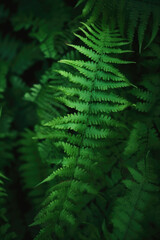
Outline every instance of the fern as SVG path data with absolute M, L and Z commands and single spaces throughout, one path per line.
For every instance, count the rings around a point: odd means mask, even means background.
M 35 63 L 35 61 L 40 60 L 42 59 L 42 55 L 38 47 L 34 45 L 36 43 L 23 45 L 24 44 L 20 41 L 9 35 L 7 35 L 4 37 L 3 38 L 0 34 L 0 57 L 2 62 L 2 60 L 4 61 L 9 65 L 10 63 L 10 72 L 12 72 L 20 75 L 21 74 L 27 69 Z
M 138 240 L 143 238 L 144 231 L 143 228 L 143 222 L 145 218 L 145 212 L 147 212 L 148 208 L 153 201 L 154 197 L 159 193 L 159 186 L 155 184 L 155 179 L 153 184 L 149 178 L 153 177 L 152 182 L 155 178 L 153 174 L 150 170 L 149 175 L 146 171 L 145 164 L 143 160 L 138 163 L 138 171 L 130 167 L 128 169 L 134 180 L 130 179 L 122 180 L 128 190 L 125 195 L 125 196 L 120 198 L 116 201 L 114 209 L 112 218 L 112 222 L 114 227 L 113 233 L 111 239 L 134 239 Z
M 160 232 L 160 212 L 159 183 L 160 127 L 159 67 L 160 57 L 159 36 L 160 14 L 160 0 L 79 0 L 75 2 L 66 0 L 31 0 L 12 0 L 8 3 L 2 0 L 0 4 L 0 239 L 71 240 L 159 240 Z M 27 226 L 33 221 L 32 228 Z M 9 177 L 9 182 L 2 173 Z M 81 21 L 85 23 L 79 27 Z
M 102 1 L 101 0 L 97 1 L 88 0 L 82 12 L 83 16 L 88 16 L 88 24 L 93 23 L 103 15 L 108 22 L 111 17 L 112 21 L 116 22 L 122 35 L 126 35 L 129 40 L 132 44 L 134 39 L 136 31 L 138 33 L 139 53 L 141 53 L 143 47 L 146 48 L 150 45 L 157 35 L 159 30 L 160 22 L 159 12 L 160 10 L 160 5 L 158 1 L 154 1 L 150 0 L 146 1 L 134 0 L 127 0 L 115 1 L 117 0 L 112 1 L 108 0 Z M 146 34 L 148 38 L 148 43 L 146 40 L 144 44 L 145 36 Z M 116 15 L 115 19 L 113 19 L 112 15 Z M 83 2 L 85 1 L 79 1 L 78 5 Z M 149 34 L 147 33 L 149 29 Z M 127 31 L 124 30 L 127 29 Z
M 45 72 L 43 76 L 41 77 L 40 84 L 34 84 L 32 88 L 30 89 L 30 93 L 27 92 L 24 96 L 25 100 L 30 101 L 36 104 L 37 106 L 37 113 L 41 121 L 44 122 L 51 120 L 54 116 L 56 117 L 60 115 L 61 112 L 65 112 L 67 110 L 66 109 L 63 105 L 58 102 L 56 98 L 60 95 L 61 95 L 60 91 L 57 91 L 57 82 L 63 84 L 63 81 L 57 75 L 53 70 L 54 68 L 54 64 L 49 70 Z
M 160 50 L 158 45 L 157 44 L 153 44 L 142 56 L 143 61 L 142 66 L 147 70 L 146 74 L 143 74 L 141 78 L 142 79 L 137 88 L 132 90 L 131 91 L 131 92 L 135 98 L 135 109 L 139 111 L 140 112 L 146 113 L 146 118 L 150 121 L 157 121 L 160 115 L 159 108 L 159 100 L 160 102 L 159 95 L 159 87 L 160 89 L 159 82 L 159 78 L 160 76 L 158 71 L 159 51 Z M 151 60 L 149 59 L 152 58 Z
M 133 37 L 135 33 L 135 30 L 138 29 L 139 53 L 140 52 L 141 52 L 145 34 L 146 34 L 148 29 L 149 29 L 148 25 L 151 19 L 152 23 L 151 29 L 152 29 L 150 38 L 148 42 L 145 47 L 148 47 L 157 35 L 159 29 L 160 21 L 159 15 L 158 13 L 160 9 L 160 6 L 158 2 L 157 1 L 157 5 L 154 4 L 154 1 L 129 1 L 128 6 L 128 10 L 131 9 L 131 14 L 129 14 L 128 33 L 129 40 L 133 41 Z M 126 12 L 129 13 L 129 12 L 130 11 Z
M 49 196 L 44 203 L 44 207 L 35 219 L 35 221 L 32 225 L 40 224 L 45 226 L 40 232 L 36 239 L 50 239 L 50 235 L 53 231 L 58 238 L 63 239 L 65 232 L 65 227 L 67 227 L 67 236 L 73 235 L 74 229 L 82 220 L 76 218 L 79 213 L 89 200 L 92 201 L 103 186 L 103 171 L 100 166 L 103 156 L 100 149 L 106 145 L 106 139 L 115 137 L 115 129 L 122 125 L 108 115 L 113 112 L 122 111 L 131 104 L 128 101 L 117 94 L 116 89 L 131 86 L 126 78 L 113 64 L 128 64 L 130 62 L 110 56 L 110 54 L 126 53 L 128 51 L 117 48 L 119 46 L 125 46 L 127 43 L 121 38 L 116 30 L 105 29 L 103 25 L 103 30 L 93 25 L 90 27 L 86 25 L 87 31 L 82 29 L 87 38 L 77 35 L 84 43 L 92 49 L 87 48 L 82 46 L 72 45 L 78 51 L 91 59 L 93 61 L 73 60 L 61 60 L 60 62 L 70 65 L 75 68 L 75 74 L 60 70 L 58 71 L 61 75 L 66 77 L 75 84 L 75 87 L 68 88 L 68 87 L 61 88 L 69 97 L 61 97 L 61 101 L 70 108 L 76 109 L 77 113 L 66 115 L 68 116 L 57 118 L 44 125 L 49 126 L 53 129 L 52 137 L 58 140 L 57 146 L 62 146 L 66 154 L 61 167 L 55 171 L 47 178 L 43 182 L 53 181 L 54 185 Z M 71 133 L 67 132 L 71 129 Z M 54 230 L 52 227 L 54 223 Z
M 132 105 L 134 110 L 129 112 L 132 117 L 131 131 L 129 137 L 126 141 L 126 146 L 124 150 L 124 154 L 123 161 L 132 175 L 134 181 L 128 180 L 123 181 L 125 185 L 130 191 L 116 202 L 114 213 L 111 217 L 114 228 L 113 233 L 110 237 L 112 239 L 152 239 L 153 235 L 153 232 L 159 234 L 159 223 L 154 223 L 156 214 L 151 206 L 155 205 L 158 210 L 159 198 L 158 199 L 159 189 L 159 182 L 157 177 L 159 174 L 159 167 L 157 164 L 157 158 L 159 155 L 160 144 L 159 133 L 159 80 L 158 65 L 159 51 L 156 51 L 160 48 L 156 44 L 152 44 L 149 49 L 144 51 L 142 55 L 139 67 L 142 73 L 142 67 L 145 73 L 140 78 L 140 80 L 137 84 L 137 88 L 131 89 L 132 96 L 134 96 L 133 101 L 136 103 Z M 123 206 L 124 201 L 126 202 L 126 210 Z M 135 169 L 138 161 L 138 168 L 139 172 Z M 142 158 L 144 161 L 139 162 Z M 145 229 L 147 229 L 147 233 L 145 233 Z M 156 188 L 158 192 L 156 193 Z
M 108 0 L 98 0 L 100 1 L 92 0 L 88 0 L 85 5 L 82 11 L 82 16 L 87 18 L 87 24 L 95 23 L 101 16 L 105 17 L 105 19 L 109 20 L 109 16 L 112 12 L 112 14 L 115 12 L 116 0 L 113 0 L 112 2 Z M 83 0 L 79 0 L 77 4 L 77 6 L 86 1 Z M 113 18 L 112 20 L 114 21 Z
M 21 155 L 21 159 L 22 163 L 20 166 L 19 171 L 20 171 L 23 183 L 23 187 L 29 191 L 29 195 L 30 201 L 34 203 L 34 208 L 38 206 L 43 198 L 45 190 L 43 187 L 39 188 L 35 188 L 35 187 L 49 172 L 47 166 L 41 161 L 37 146 L 36 141 L 32 139 L 34 137 L 34 133 L 30 130 L 26 130 L 22 135 L 22 137 L 20 141 L 19 142 L 19 151 Z
M 22 1 L 19 5 L 18 11 L 16 15 L 12 17 L 12 23 L 16 31 L 20 30 L 24 28 L 25 29 L 31 28 L 30 35 L 33 39 L 34 38 L 39 41 L 39 45 L 40 49 L 46 58 L 50 58 L 54 59 L 60 56 L 58 50 L 57 52 L 58 48 L 54 42 L 58 35 L 60 35 L 65 23 L 71 19 L 70 13 L 71 9 L 65 5 L 63 1 L 61 1 L 61 2 L 57 0 L 53 2 L 49 0 L 45 1 L 45 3 L 42 3 L 36 0 L 33 1 L 29 3 Z M 39 11 L 37 11 L 37 4 L 39 7 Z
M 157 80 L 160 78 L 159 74 L 147 74 L 149 75 L 144 75 L 143 80 L 140 85 L 140 87 L 143 87 L 143 89 L 140 88 L 136 90 L 133 90 L 132 92 L 136 97 L 139 101 L 136 103 L 135 107 L 138 111 L 143 112 L 152 112 L 152 114 L 154 114 L 153 112 L 158 110 L 155 109 L 157 105 L 156 103 L 159 102 L 159 85 Z

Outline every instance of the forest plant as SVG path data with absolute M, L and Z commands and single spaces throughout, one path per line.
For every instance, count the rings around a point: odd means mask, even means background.
M 64 226 L 68 229 L 72 226 L 71 230 L 68 230 L 73 236 L 75 227 L 78 223 L 76 219 L 82 208 L 90 201 L 95 198 L 98 193 L 104 186 L 103 180 L 104 174 L 101 168 L 101 159 L 103 159 L 100 149 L 105 148 L 106 142 L 108 138 L 114 138 L 116 135 L 116 128 L 123 125 L 110 117 L 110 113 L 115 112 L 122 111 L 131 104 L 118 94 L 116 89 L 131 86 L 126 78 L 113 64 L 125 64 L 132 63 L 113 56 L 127 52 L 129 51 L 117 47 L 128 44 L 120 36 L 117 30 L 110 30 L 103 24 L 101 29 L 93 25 L 90 27 L 86 25 L 87 30 L 82 30 L 87 37 L 85 38 L 76 34 L 88 47 L 70 45 L 91 59 L 87 61 L 77 60 L 61 60 L 60 62 L 67 64 L 75 68 L 75 74 L 60 70 L 57 72 L 66 77 L 75 84 L 71 87 L 60 87 L 67 97 L 61 97 L 60 101 L 64 102 L 68 107 L 73 108 L 78 111 L 73 114 L 70 114 L 64 117 L 57 118 L 45 125 L 51 127 L 52 135 L 50 132 L 50 137 L 55 135 L 57 144 L 62 146 L 66 154 L 62 162 L 62 166 L 51 174 L 44 182 L 54 180 L 54 184 L 52 188 L 49 196 L 44 203 L 44 207 L 35 219 L 34 225 L 47 223 L 47 232 L 44 227 L 36 239 L 42 239 L 47 234 L 48 238 L 53 230 L 52 226 L 54 223 L 55 227 L 54 233 L 60 238 L 64 239 Z M 71 101 L 73 95 L 75 99 Z M 48 222 L 51 222 L 50 228 Z M 68 130 L 72 131 L 70 134 Z
M 12 0 L 9 2 L 2 0 L 0 4 L 0 158 L 0 199 L 1 215 L 0 238 L 4 239 L 75 240 L 139 240 L 159 240 L 160 232 L 159 176 L 160 122 L 159 72 L 160 50 L 159 44 L 160 6 L 159 0 L 81 0 L 73 2 L 66 0 L 42 0 L 25 1 Z

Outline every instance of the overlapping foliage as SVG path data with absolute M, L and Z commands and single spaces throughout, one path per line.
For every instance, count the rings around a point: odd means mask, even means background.
M 6 1 L 1 1 L 0 6 L 0 152 L 1 159 L 0 164 L 0 239 L 71 240 L 160 240 L 160 183 L 159 179 L 160 169 L 159 165 L 160 145 L 160 73 L 159 69 L 160 59 L 159 33 L 160 17 L 160 4 L 158 0 L 86 0 L 80 0 L 73 3 L 67 0 L 25 1 L 12 0 L 9 5 Z

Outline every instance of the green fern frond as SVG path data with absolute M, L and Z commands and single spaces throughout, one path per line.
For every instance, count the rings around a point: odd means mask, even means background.
M 147 0 L 149 1 L 141 0 L 143 1 L 137 0 L 130 0 L 112 1 L 108 0 L 102 1 L 103 0 L 96 1 L 88 0 L 83 8 L 82 15 L 88 18 L 88 24 L 94 23 L 98 20 L 102 20 L 104 15 L 106 23 L 110 21 L 110 19 L 118 25 L 120 31 L 123 36 L 127 36 L 128 40 L 132 43 L 134 39 L 136 32 L 138 35 L 139 51 L 141 54 L 142 48 L 146 48 L 150 45 L 157 35 L 159 30 L 160 22 L 160 15 L 159 17 L 160 6 L 159 1 Z M 148 38 L 147 41 L 144 36 L 147 34 Z M 113 19 L 112 15 L 115 15 L 115 19 Z M 79 1 L 79 5 L 83 1 Z
M 158 107 L 159 97 L 159 87 L 160 89 L 159 81 L 160 77 L 159 73 L 149 73 L 145 75 L 144 75 L 142 79 L 142 81 L 139 85 L 139 88 L 133 89 L 132 89 L 131 93 L 136 97 L 137 101 L 135 104 L 135 109 L 139 111 L 139 112 L 143 112 L 151 114 L 152 116 L 154 115 L 158 115 L 159 113 Z
M 109 14 L 107 13 L 111 12 L 113 13 L 115 9 L 116 1 L 114 0 L 112 2 L 108 0 L 98 0 L 100 1 L 92 0 L 87 0 L 82 11 L 82 16 L 87 18 L 87 24 L 94 23 L 102 16 L 104 17 L 105 16 L 108 20 L 109 18 Z M 78 1 L 77 6 L 86 1 L 82 0 Z
M 131 94 L 135 97 L 135 107 L 139 112 L 143 112 L 147 113 L 151 116 L 153 117 L 160 114 L 158 104 L 159 106 L 159 87 L 160 89 L 159 81 L 160 75 L 158 69 L 159 69 L 160 49 L 159 45 L 155 43 L 151 45 L 149 49 L 145 50 L 141 57 L 143 61 L 141 61 L 141 67 L 145 68 L 146 73 L 141 76 L 141 81 L 138 85 L 137 88 L 131 90 Z
M 160 21 L 159 8 L 156 8 L 155 6 L 154 13 L 152 15 L 153 20 L 151 21 L 153 21 L 152 30 L 151 36 L 149 40 L 149 41 L 145 47 L 145 50 L 149 45 L 150 47 L 150 45 L 156 37 L 158 33 L 159 29 Z
M 152 42 L 156 36 L 159 30 L 160 22 L 159 14 L 158 13 L 160 10 L 160 5 L 158 2 L 152 1 L 151 0 L 147 1 L 143 0 L 144 1 L 135 0 L 131 1 L 133 0 L 126 1 L 126 4 L 123 4 L 124 0 L 122 0 L 122 3 L 124 7 L 125 20 L 128 33 L 127 34 L 128 38 L 130 42 L 133 42 L 136 31 L 138 35 L 139 49 L 139 53 L 141 53 L 143 47 L 145 48 L 149 46 Z M 149 41 L 147 42 L 144 37 L 147 33 L 148 35 Z M 119 7 L 117 5 L 117 11 L 119 11 Z M 145 44 L 147 45 L 145 47 L 144 43 Z
M 29 195 L 30 201 L 34 203 L 34 208 L 39 205 L 39 204 L 43 198 L 45 191 L 46 190 L 42 187 L 36 188 L 35 187 L 49 172 L 47 165 L 46 165 L 42 162 L 39 154 L 37 145 L 36 141 L 31 138 L 33 138 L 35 134 L 31 131 L 27 129 L 22 135 L 21 138 L 18 143 L 19 143 L 19 153 L 21 154 L 20 159 L 22 163 L 19 168 L 19 169 L 22 179 L 24 189 L 29 191 L 28 197 Z
M 147 175 L 144 161 L 140 161 L 142 162 L 138 162 L 138 170 L 130 167 L 128 169 L 133 179 L 127 179 L 122 181 L 128 190 L 124 196 L 117 199 L 113 212 L 112 219 L 113 227 L 114 227 L 111 239 L 118 240 L 134 239 L 138 240 L 143 238 L 144 233 L 143 226 L 143 221 L 145 218 L 145 213 L 147 213 L 147 210 L 155 196 L 159 193 L 159 186 L 152 184 L 149 180 Z
M 129 158 L 137 153 L 139 158 L 143 157 L 145 152 L 147 152 L 149 148 L 150 150 L 155 149 L 159 146 L 160 146 L 160 141 L 156 132 L 153 125 L 148 123 L 144 124 L 143 122 L 139 122 L 135 123 L 131 132 L 128 140 L 127 145 L 124 151 L 124 154 L 128 156 L 128 158 Z
M 52 71 L 52 68 L 54 69 L 54 66 L 50 69 L 51 70 L 46 71 L 44 75 L 41 77 L 40 84 L 34 84 L 32 88 L 31 87 L 30 92 L 26 93 L 24 97 L 26 99 L 25 100 L 33 102 L 37 107 L 37 113 L 41 121 L 44 122 L 51 120 L 54 116 L 56 117 L 60 115 L 61 113 L 66 111 L 66 109 L 62 104 L 57 101 L 57 97 L 62 95 L 60 91 L 57 87 L 57 81 L 63 85 L 62 81 L 56 73 Z
M 52 119 L 54 118 L 52 117 L 57 117 L 66 112 L 67 110 L 65 106 L 57 100 L 57 97 L 63 96 L 61 91 L 58 87 L 59 85 L 63 86 L 66 83 L 63 78 L 59 75 L 55 69 L 59 69 L 60 68 L 59 63 L 53 63 L 52 67 L 50 68 L 41 76 L 39 84 L 35 84 L 30 88 L 30 92 L 26 92 L 24 96 L 24 99 L 28 101 L 33 102 L 36 106 L 38 116 L 40 120 L 40 122 L 46 122 Z M 65 57 L 72 59 L 72 58 L 76 57 L 76 56 L 75 52 L 71 51 Z M 65 66 L 64 69 L 65 71 Z
M 71 10 L 64 2 L 56 0 L 53 2 L 47 0 L 43 3 L 36 0 L 31 1 L 33 2 L 27 3 L 24 1 L 19 4 L 17 13 L 12 18 L 12 23 L 14 27 L 15 31 L 23 29 L 31 29 L 29 35 L 37 40 L 38 40 L 40 49 L 46 58 L 50 58 L 54 59 L 59 57 L 59 48 L 62 52 L 62 48 L 65 48 L 65 44 L 62 39 L 65 38 L 66 40 L 67 32 L 66 30 L 64 35 L 62 33 L 64 25 L 66 29 L 65 23 L 71 21 Z M 60 34 L 62 36 L 59 42 L 56 41 L 57 37 L 60 38 Z M 36 6 L 36 5 L 38 6 L 38 11 Z M 61 18 L 58 17 L 61 16 Z
M 142 57 L 143 61 L 141 61 L 141 65 L 145 67 L 147 70 L 148 68 L 151 73 L 156 72 L 158 72 L 160 56 L 160 48 L 159 44 L 155 42 L 156 43 L 152 43 L 148 49 L 143 52 Z
M 126 78 L 116 67 L 117 64 L 128 64 L 128 61 L 121 60 L 111 55 L 113 52 L 117 54 L 123 51 L 117 47 L 129 44 L 121 38 L 116 30 L 110 30 L 107 28 L 100 29 L 93 25 L 90 27 L 86 25 L 91 39 L 96 39 L 95 35 L 101 40 L 95 45 L 97 52 L 92 49 L 92 53 L 88 48 L 73 46 L 79 51 L 83 50 L 84 55 L 90 57 L 88 53 L 92 54 L 91 61 L 75 60 L 61 60 L 60 62 L 67 64 L 75 69 L 75 75 L 66 71 L 57 71 L 63 76 L 68 78 L 71 82 L 75 83 L 73 87 L 62 87 L 61 91 L 65 92 L 65 95 L 59 99 L 65 103 L 69 108 L 77 109 L 77 113 L 67 115 L 51 121 L 44 125 L 51 128 L 50 134 L 57 142 L 57 146 L 62 146 L 66 156 L 63 161 L 61 167 L 55 171 L 47 178 L 43 182 L 53 181 L 53 189 L 50 196 L 41 212 L 37 216 L 33 225 L 40 224 L 44 226 L 44 230 L 35 238 L 40 240 L 43 232 L 44 235 L 45 227 L 49 226 L 49 222 L 55 225 L 54 229 L 49 227 L 50 233 L 54 232 L 57 237 L 63 239 L 65 234 L 64 230 L 66 226 L 68 237 L 72 235 L 77 225 L 81 220 L 77 218 L 82 208 L 86 206 L 87 202 L 95 198 L 104 184 L 103 177 L 103 171 L 100 166 L 103 155 L 100 149 L 105 145 L 106 139 L 114 138 L 117 128 L 122 124 L 109 117 L 109 113 L 122 111 L 130 105 L 128 101 L 119 95 L 117 91 L 119 88 L 131 86 Z M 98 83 L 108 86 L 101 90 Z M 53 194 L 56 188 L 57 194 Z M 86 76 L 85 70 L 89 74 Z M 90 165 L 90 170 L 86 168 Z

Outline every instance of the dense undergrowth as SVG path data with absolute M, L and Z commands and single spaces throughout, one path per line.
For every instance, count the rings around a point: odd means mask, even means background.
M 160 240 L 160 166 L 159 162 L 160 150 L 160 40 L 159 36 L 160 16 L 160 5 L 159 0 L 83 0 L 76 1 L 58 0 L 6 1 L 2 0 L 0 4 L 0 239 L 5 240 L 15 239 L 20 240 L 131 240 Z

